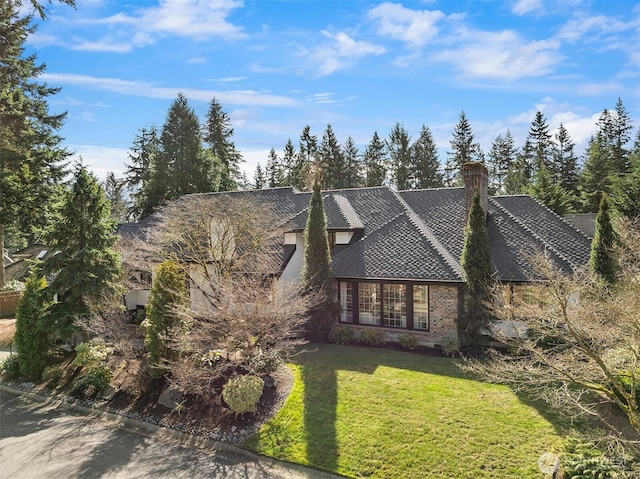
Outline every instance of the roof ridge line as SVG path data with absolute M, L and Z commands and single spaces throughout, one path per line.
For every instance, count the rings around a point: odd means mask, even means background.
M 425 239 L 433 246 L 436 251 L 443 259 L 462 280 L 464 277 L 463 270 L 460 264 L 436 237 L 432 230 L 426 225 L 398 192 L 393 192 L 404 209 L 409 219 L 414 226 L 416 226 Z
M 547 242 L 539 235 L 514 215 L 505 207 L 500 204 L 491 197 L 489 199 L 493 205 L 499 209 L 515 222 L 519 226 L 530 234 L 543 245 L 554 253 L 557 257 L 561 259 L 571 266 L 572 269 L 576 270 L 579 266 L 575 264 L 559 251 L 552 245 Z M 534 198 L 529 195 L 520 195 L 522 196 Z
M 351 204 L 348 198 L 342 194 L 338 193 L 330 193 L 331 196 L 338 207 L 340 213 L 343 218 L 348 225 L 352 228 L 357 229 L 361 229 L 365 227 L 356 211 Z M 351 222 L 344 209 L 350 209 L 353 216 L 358 220 L 359 224 L 355 225 Z

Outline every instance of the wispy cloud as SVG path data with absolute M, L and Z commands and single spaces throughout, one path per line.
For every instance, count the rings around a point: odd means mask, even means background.
M 379 55 L 387 52 L 384 47 L 364 41 L 359 41 L 354 39 L 346 33 L 340 32 L 333 34 L 323 29 L 322 34 L 331 41 L 329 44 L 318 47 L 311 57 L 320 64 L 319 74 L 323 75 L 327 75 L 332 73 L 337 70 L 347 67 L 351 65 L 360 58 L 371 55 Z
M 559 52 L 560 42 L 555 40 L 525 41 L 514 31 L 506 30 L 498 32 L 467 31 L 458 48 L 450 48 L 434 54 L 431 58 L 437 61 L 451 64 L 464 78 L 489 79 L 511 81 L 529 77 L 538 77 L 552 72 L 554 67 L 565 58 Z
M 437 35 L 438 29 L 437 23 L 446 16 L 444 13 L 438 10 L 413 10 L 405 7 L 398 3 L 385 2 L 368 11 L 368 18 L 376 24 L 378 34 L 397 40 L 404 42 L 411 47 L 420 47 L 424 45 Z
M 174 98 L 180 90 L 190 99 L 201 101 L 209 101 L 214 97 L 224 103 L 235 105 L 269 106 L 276 107 L 292 107 L 298 104 L 296 100 L 291 98 L 253 90 L 208 90 L 178 87 L 163 87 L 147 82 L 137 82 L 112 78 L 95 77 L 86 75 L 45 73 L 40 78 L 51 83 L 74 85 L 135 96 L 169 99 Z
M 512 7 L 512 12 L 518 16 L 522 16 L 529 13 L 537 11 L 543 11 L 544 7 L 542 0 L 517 0 Z

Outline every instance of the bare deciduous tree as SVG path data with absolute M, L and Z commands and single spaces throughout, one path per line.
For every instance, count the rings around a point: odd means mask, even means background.
M 533 261 L 535 274 L 548 279 L 531 288 L 528 295 L 503 312 L 506 317 L 525 320 L 527 335 L 502 335 L 501 340 L 509 346 L 511 354 L 492 353 L 490 361 L 468 360 L 465 368 L 491 381 L 508 385 L 513 389 L 535 399 L 541 399 L 549 403 L 557 412 L 571 417 L 596 416 L 612 434 L 608 437 L 620 437 L 621 426 L 612 419 L 622 411 L 633 431 L 627 445 L 640 446 L 633 437 L 640 438 L 640 231 L 636 225 L 625 224 L 620 227 L 622 245 L 617 251 L 620 262 L 620 282 L 615 286 L 604 285 L 584 270 L 569 276 L 562 273 L 543 255 L 536 256 Z

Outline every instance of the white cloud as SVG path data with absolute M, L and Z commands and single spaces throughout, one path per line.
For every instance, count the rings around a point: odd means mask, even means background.
M 640 19 L 628 22 L 623 22 L 608 16 L 599 15 L 590 17 L 584 16 L 580 16 L 566 23 L 558 32 L 557 37 L 568 42 L 575 42 L 590 34 L 594 36 L 593 40 L 602 40 L 602 36 L 616 35 L 640 26 Z
M 76 85 L 95 89 L 115 92 L 123 94 L 146 97 L 168 99 L 175 98 L 178 91 L 182 91 L 189 99 L 209 102 L 214 97 L 223 103 L 237 105 L 269 106 L 282 107 L 294 107 L 298 102 L 291 98 L 253 90 L 207 90 L 179 87 L 160 87 L 153 83 L 145 82 L 137 82 L 111 78 L 105 78 L 74 74 L 67 74 L 45 73 L 38 78 L 52 83 Z
M 84 165 L 92 171 L 100 180 L 104 180 L 109 172 L 113 172 L 118 177 L 122 177 L 126 169 L 125 164 L 128 160 L 129 149 L 108 147 L 95 145 L 66 145 L 74 154 L 70 159 L 77 160 L 81 158 Z
M 514 31 L 506 30 L 499 32 L 477 32 L 467 31 L 465 41 L 461 41 L 461 47 L 441 51 L 431 56 L 435 60 L 451 64 L 455 68 L 465 77 L 472 78 L 514 81 L 522 78 L 543 76 L 553 71 L 554 67 L 564 58 L 558 51 L 560 47 L 560 41 L 545 40 L 526 42 Z
M 512 12 L 517 15 L 520 16 L 536 11 L 543 10 L 543 5 L 542 0 L 519 0 L 515 2 L 512 8 Z
M 410 47 L 421 47 L 437 35 L 438 31 L 437 22 L 445 17 L 443 12 L 436 10 L 413 10 L 396 3 L 385 2 L 375 7 L 368 12 L 368 18 L 377 23 L 377 29 L 379 34 L 407 43 Z
M 317 61 L 320 65 L 319 71 L 321 75 L 327 75 L 332 73 L 337 70 L 350 66 L 357 60 L 363 57 L 371 55 L 379 55 L 385 53 L 386 48 L 364 41 L 357 41 L 344 32 L 333 34 L 323 29 L 322 34 L 331 41 L 329 45 L 320 47 L 312 54 L 312 58 Z

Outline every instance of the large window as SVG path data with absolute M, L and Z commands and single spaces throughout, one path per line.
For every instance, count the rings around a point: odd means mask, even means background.
M 341 314 L 340 321 L 342 322 L 353 323 L 353 284 L 350 282 L 339 282 L 339 297 L 341 310 Z
M 413 285 L 413 325 L 414 329 L 429 330 L 429 324 L 428 286 L 424 285 Z
M 402 284 L 383 284 L 383 306 L 384 304 L 383 323 L 384 326 L 399 327 L 406 327 L 407 323 L 406 310 L 406 285 Z
M 359 323 L 363 324 L 380 325 L 380 284 L 376 283 L 359 283 L 358 290 Z

